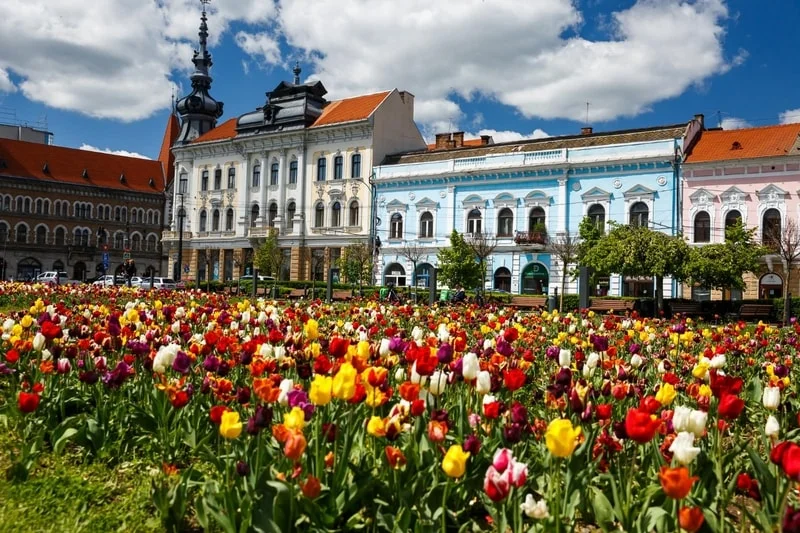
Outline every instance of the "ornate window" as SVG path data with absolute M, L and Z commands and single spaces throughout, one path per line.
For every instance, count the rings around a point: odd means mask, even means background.
M 206 232 L 207 230 L 207 212 L 206 210 L 202 210 L 199 215 L 199 232 Z
M 253 168 L 252 173 L 252 177 L 251 186 L 255 188 L 259 187 L 260 185 L 261 168 L 260 164 L 256 164 Z
M 359 226 L 360 222 L 359 217 L 359 204 L 357 200 L 352 200 L 349 205 L 349 212 L 348 225 L 352 227 L 353 226 Z
M 647 227 L 649 218 L 649 207 L 643 202 L 636 202 L 631 205 L 629 216 L 629 225 L 637 227 Z
M 323 202 L 318 202 L 315 207 L 315 211 L 314 226 L 316 228 L 320 228 L 324 227 L 324 219 L 325 211 Z
M 332 211 L 331 226 L 334 227 L 341 227 L 341 205 L 338 201 L 333 203 L 332 207 Z
M 361 154 L 357 153 L 352 155 L 351 160 L 351 178 L 361 178 Z
M 201 185 L 200 190 L 203 191 L 207 191 L 209 186 L 209 171 L 204 169 L 201 173 Z
M 233 231 L 234 213 L 234 209 L 230 208 L 226 210 L 225 231 Z
M 212 214 L 212 226 L 211 231 L 219 231 L 220 227 L 220 211 L 217 209 L 215 209 Z
M 215 168 L 214 179 L 214 190 L 221 190 L 222 169 L 218 168 L 216 170 Z
M 776 247 L 781 237 L 781 214 L 776 208 L 770 208 L 765 211 L 762 218 L 762 243 L 767 246 Z
M 604 232 L 605 220 L 605 209 L 602 205 L 598 204 L 592 204 L 587 211 L 587 215 L 595 227 L 600 230 Z
M 480 210 L 474 207 L 469 213 L 467 219 L 467 233 L 474 234 L 478 234 L 482 233 L 482 215 Z
M 433 215 L 431 212 L 425 212 L 420 216 L 419 227 L 419 238 L 433 238 L 433 222 L 434 224 Z
M 294 219 L 296 211 L 296 205 L 293 201 L 288 203 L 287 210 L 287 215 L 286 226 L 289 232 L 293 231 L 294 223 Z
M 403 239 L 403 216 L 399 213 L 394 213 L 390 219 L 390 232 L 389 239 Z
M 259 218 L 260 209 L 258 204 L 254 204 L 251 206 L 250 217 L 250 227 L 255 227 L 257 222 L 258 216 Z
M 339 155 L 334 158 L 334 172 L 333 179 L 343 179 L 343 156 Z
M 36 244 L 46 244 L 47 238 L 47 228 L 44 226 L 38 226 L 36 230 L 36 234 L 35 239 Z
M 727 228 L 742 222 L 742 217 L 741 213 L 737 210 L 731 210 L 726 214 L 725 219 L 725 227 Z
M 65 228 L 60 227 L 55 230 L 55 238 L 54 245 L 61 246 L 65 245 L 66 235 Z
M 269 208 L 269 212 L 268 223 L 269 227 L 275 227 L 275 221 L 277 217 L 278 211 L 278 207 L 276 203 L 271 203 Z
M 317 181 L 325 181 L 326 177 L 326 157 L 319 157 L 317 164 Z
M 296 184 L 298 177 L 298 161 L 295 159 L 290 162 L 289 169 L 289 184 Z
M 501 209 L 498 215 L 497 235 L 501 237 L 509 237 L 513 235 L 514 221 L 513 211 L 509 208 L 506 207 Z
M 700 211 L 695 215 L 693 232 L 694 230 L 694 243 L 706 243 L 710 242 L 711 230 L 711 221 L 709 213 L 706 211 Z
M 277 186 L 279 178 L 279 162 L 272 162 L 270 170 L 270 186 Z
M 235 188 L 235 183 L 236 171 L 235 167 L 230 167 L 228 171 L 228 176 L 227 189 L 231 189 Z
M 545 220 L 546 215 L 544 209 L 541 207 L 535 207 L 530 210 L 528 220 L 528 232 L 541 231 L 541 227 L 546 227 Z
M 18 243 L 27 243 L 27 237 L 28 227 L 24 224 L 19 224 L 16 228 L 16 236 L 15 241 Z

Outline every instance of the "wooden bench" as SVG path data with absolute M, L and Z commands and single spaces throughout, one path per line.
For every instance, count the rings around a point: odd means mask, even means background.
M 695 316 L 701 314 L 701 306 L 700 302 L 694 301 L 671 301 L 669 304 L 672 315 L 684 315 Z
M 332 290 L 332 301 L 349 301 L 352 297 L 352 290 Z
M 770 304 L 754 304 L 746 303 L 741 305 L 737 314 L 736 315 L 737 318 L 743 320 L 750 320 L 771 319 L 774 307 Z
M 510 305 L 522 309 L 532 309 L 545 308 L 547 305 L 547 298 L 543 296 L 516 295 L 511 297 Z
M 256 295 L 259 296 L 265 296 L 267 292 L 267 290 L 265 287 L 259 286 L 258 288 L 257 286 Z
M 286 297 L 289 300 L 295 300 L 304 299 L 306 296 L 306 290 L 301 288 L 296 288 L 291 290 L 290 290 Z
M 597 312 L 617 312 L 622 311 L 626 312 L 633 311 L 635 307 L 636 301 L 632 300 L 604 299 L 598 299 L 596 298 L 591 300 L 589 310 Z

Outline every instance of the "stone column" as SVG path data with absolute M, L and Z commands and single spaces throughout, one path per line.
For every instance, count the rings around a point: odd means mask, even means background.
M 564 177 L 558 179 L 558 223 L 556 229 L 558 235 L 563 235 L 567 233 L 568 229 L 567 213 L 568 199 L 568 190 L 567 186 L 568 180 L 568 170 L 567 170 Z

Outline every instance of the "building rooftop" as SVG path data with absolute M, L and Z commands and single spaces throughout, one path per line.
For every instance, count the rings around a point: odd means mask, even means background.
M 175 113 L 170 113 L 159 153 L 158 160 L 161 162 L 165 179 L 165 183 L 169 184 L 172 180 L 174 176 L 174 156 L 171 151 L 171 148 L 175 142 L 180 132 L 180 124 L 178 118 Z
M 0 176 L 17 178 L 34 179 L 44 182 L 69 184 L 145 193 L 163 193 L 165 186 L 164 175 L 160 161 L 111 154 L 0 138 Z
M 718 161 L 739 160 L 792 155 L 800 155 L 800 144 L 797 139 L 800 134 L 800 123 L 731 130 L 723 130 L 719 129 L 703 131 L 699 139 L 686 158 L 686 163 L 701 163 Z
M 653 141 L 681 138 L 686 130 L 686 124 L 671 125 L 639 129 L 543 138 L 486 145 L 478 147 L 466 145 L 459 148 L 432 151 L 428 150 L 389 155 L 385 159 L 382 164 L 386 165 L 428 162 L 477 157 L 489 155 L 522 152 L 529 152 L 575 148 Z

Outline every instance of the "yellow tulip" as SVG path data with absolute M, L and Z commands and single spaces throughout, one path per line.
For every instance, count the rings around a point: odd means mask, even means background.
M 677 393 L 673 385 L 669 383 L 663 383 L 656 394 L 655 399 L 664 406 L 670 405 L 676 397 Z
M 446 475 L 452 478 L 457 478 L 463 476 L 466 470 L 466 462 L 470 455 L 470 453 L 464 451 L 461 445 L 452 445 L 448 450 L 442 462 L 442 468 Z
M 235 439 L 242 433 L 242 424 L 240 421 L 239 413 L 235 411 L 227 411 L 222 414 L 219 432 L 225 439 Z
M 334 397 L 345 400 L 350 400 L 355 394 L 355 382 L 357 375 L 355 368 L 349 363 L 343 363 L 339 370 L 333 379 L 332 392 Z
M 333 377 L 316 374 L 311 384 L 309 392 L 309 399 L 314 405 L 321 406 L 328 404 L 331 400 L 332 394 Z
M 290 412 L 284 414 L 284 425 L 287 429 L 291 430 L 302 431 L 305 425 L 305 413 L 300 407 L 294 406 Z
M 368 422 L 367 428 L 367 432 L 374 437 L 383 437 L 386 435 L 385 426 L 384 422 L 382 418 L 378 416 L 372 416 Z
M 21 319 L 20 324 L 21 326 L 26 329 L 30 327 L 33 322 L 33 318 L 29 315 L 27 314 Z
M 319 334 L 318 329 L 318 322 L 313 319 L 309 319 L 306 323 L 304 327 L 304 334 L 309 340 L 314 341 L 318 338 Z
M 698 391 L 698 395 L 700 396 L 709 397 L 712 395 L 712 391 L 710 387 L 708 385 L 704 384 L 699 387 Z
M 568 419 L 555 419 L 549 424 L 545 434 L 546 445 L 550 452 L 556 457 L 565 458 L 571 455 L 577 446 L 576 439 L 581 435 L 581 427 L 572 427 L 572 422 Z

